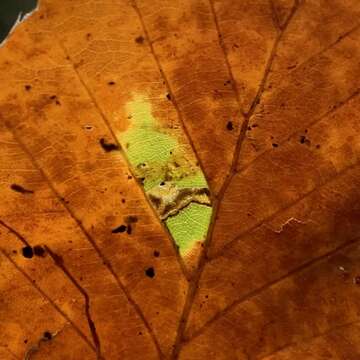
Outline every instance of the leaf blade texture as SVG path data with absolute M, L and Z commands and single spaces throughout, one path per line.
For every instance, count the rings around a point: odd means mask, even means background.
M 360 188 L 359 179 L 360 128 L 359 7 L 358 1 L 274 0 L 238 1 L 196 0 L 168 2 L 163 0 L 99 1 L 41 0 L 37 11 L 16 27 L 0 50 L 0 185 L 2 200 L 0 207 L 0 359 L 223 359 L 354 359 L 360 356 L 359 325 Z

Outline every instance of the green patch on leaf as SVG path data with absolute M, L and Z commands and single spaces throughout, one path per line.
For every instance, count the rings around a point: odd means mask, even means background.
M 210 206 L 202 205 L 196 203 L 192 203 L 182 210 L 174 217 L 170 217 L 166 220 L 166 224 L 178 247 L 181 255 L 186 255 L 193 247 L 198 242 L 203 242 L 206 237 L 211 218 L 212 209 Z
M 155 119 L 151 110 L 151 104 L 145 97 L 136 95 L 126 106 L 127 117 L 130 123 L 127 130 L 118 134 L 119 139 L 136 176 L 141 183 L 152 205 L 165 223 L 178 246 L 182 255 L 186 253 L 197 241 L 204 241 L 208 229 L 211 213 L 210 201 L 207 182 L 198 164 L 191 147 L 184 138 L 179 139 L 180 134 L 178 129 L 169 128 L 166 124 L 162 124 Z M 193 200 L 199 204 L 192 203 Z

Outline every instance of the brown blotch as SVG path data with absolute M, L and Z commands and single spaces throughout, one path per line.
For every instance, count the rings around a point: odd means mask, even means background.
M 35 247 L 34 245 L 33 251 L 36 256 L 43 257 L 45 256 L 45 250 L 42 246 L 38 245 L 36 245 Z
M 135 42 L 139 44 L 143 44 L 145 39 L 144 38 L 141 34 L 140 36 L 139 36 L 135 38 Z

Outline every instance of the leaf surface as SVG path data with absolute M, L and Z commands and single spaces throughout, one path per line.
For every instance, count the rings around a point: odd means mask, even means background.
M 269 359 L 356 359 L 360 354 L 359 323 L 360 155 L 360 50 L 359 3 L 353 0 L 328 2 L 311 0 L 204 1 L 98 1 L 42 0 L 38 10 L 14 31 L 0 51 L 0 181 L 2 200 L 0 207 L 0 359 Z

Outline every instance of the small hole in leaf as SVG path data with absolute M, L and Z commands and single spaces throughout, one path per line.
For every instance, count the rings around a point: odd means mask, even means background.
M 228 121 L 227 125 L 226 126 L 227 130 L 231 131 L 232 130 L 234 129 L 232 121 Z
M 155 271 L 153 267 L 150 267 L 146 269 L 145 272 L 146 276 L 151 277 L 149 278 L 154 278 L 155 276 Z
M 311 143 L 309 139 L 305 138 L 307 137 L 303 135 L 301 136 L 300 137 L 300 143 L 303 144 L 310 146 Z
M 34 193 L 34 191 L 26 189 L 20 185 L 16 184 L 11 184 L 10 188 L 14 191 L 19 193 L 26 194 L 30 194 Z
M 107 143 L 105 139 L 103 138 L 101 138 L 99 142 L 101 146 L 104 150 L 106 152 L 114 151 L 119 149 L 119 146 L 117 144 L 111 143 Z
M 22 248 L 22 253 L 25 258 L 32 258 L 33 256 L 33 250 L 31 246 L 26 246 Z
M 112 230 L 112 233 L 122 233 L 126 231 L 127 230 L 127 226 L 125 225 L 121 225 L 117 227 Z
M 45 331 L 43 335 L 43 338 L 47 340 L 51 340 L 52 339 L 52 335 L 49 331 Z

